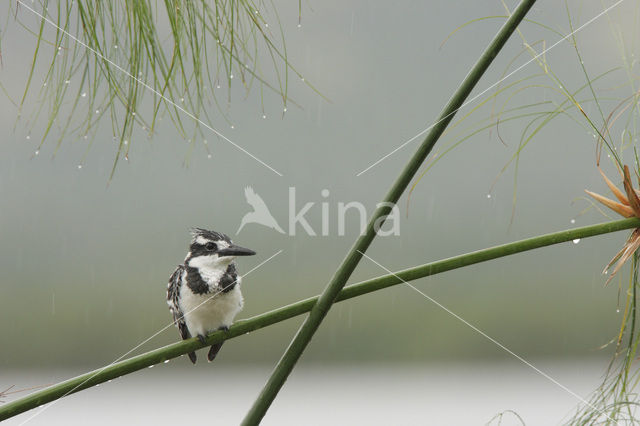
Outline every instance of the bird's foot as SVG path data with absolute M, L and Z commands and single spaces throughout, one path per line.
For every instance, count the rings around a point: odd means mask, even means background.
M 217 329 L 225 332 L 228 332 L 229 331 L 229 327 L 227 326 L 222 326 Z
M 204 335 L 200 334 L 198 334 L 197 337 L 199 341 L 203 344 L 205 344 L 206 340 L 206 337 Z

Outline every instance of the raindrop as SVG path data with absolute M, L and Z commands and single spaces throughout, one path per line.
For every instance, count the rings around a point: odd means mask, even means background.
M 43 87 L 46 87 L 47 85 L 46 81 L 44 84 L 43 82 Z
M 576 238 L 578 239 L 574 239 L 573 242 L 574 244 L 578 244 L 580 242 L 580 238 Z
M 26 138 L 28 141 L 30 139 L 30 135 L 27 135 Z
M 619 313 L 620 311 L 619 307 L 617 310 L 616 308 L 616 312 Z
M 70 84 L 70 80 L 66 80 L 65 83 L 66 84 L 68 84 L 66 85 Z
M 487 199 L 490 199 L 491 198 L 491 194 L 487 194 Z
M 184 98 L 180 98 L 180 102 L 184 103 L 182 102 L 184 102 Z
M 118 45 L 114 45 L 114 49 L 118 49 Z
M 571 219 L 570 222 L 571 224 L 575 224 L 576 220 L 575 222 L 575 219 Z
M 132 116 L 136 116 L 136 113 L 134 112 L 132 112 Z
M 212 157 L 211 153 L 210 155 L 209 153 L 207 156 L 208 159 L 211 159 Z
M 598 136 L 596 134 L 592 134 L 592 137 L 595 138 Z
M 87 93 L 86 95 L 86 92 L 84 92 L 80 95 L 83 97 L 86 97 Z
M 234 75 L 232 74 L 230 74 L 230 79 L 233 79 L 234 77 Z
M 283 112 L 287 113 L 285 112 L 287 112 L 287 108 L 285 107 L 283 110 Z
M 147 368 L 153 368 L 154 366 L 155 365 L 151 365 Z
M 232 130 L 233 129 L 236 127 L 233 125 L 230 126 Z
M 40 151 L 38 150 L 36 150 L 34 154 L 37 156 L 37 154 L 38 156 Z
M 78 164 L 77 168 L 80 169 L 82 169 L 82 165 L 80 164 Z
M 59 52 L 62 48 L 60 46 L 59 45 L 57 49 L 58 49 Z
M 100 112 L 100 110 L 96 109 L 95 112 L 97 114 L 101 113 Z
M 107 383 L 111 383 L 112 381 L 112 379 L 111 379 L 107 381 Z
M 206 144 L 209 142 L 205 139 L 204 141 L 203 139 L 203 143 Z
M 301 24 L 299 22 L 297 25 L 297 28 L 301 28 Z
M 265 23 L 265 27 L 269 28 L 267 27 L 269 27 L 268 23 Z
M 305 78 L 303 76 L 301 79 L 302 82 L 305 82 Z
M 263 119 L 266 119 L 266 115 L 264 113 L 262 116 Z
M 128 140 L 124 140 L 123 143 L 124 145 L 128 145 Z
M 83 139 L 86 139 L 84 140 L 88 139 L 88 135 L 85 134 L 83 137 Z
M 170 360 L 168 359 L 164 361 L 164 365 L 165 364 L 169 363 Z

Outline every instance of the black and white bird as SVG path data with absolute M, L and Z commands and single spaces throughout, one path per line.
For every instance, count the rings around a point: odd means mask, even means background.
M 254 251 L 233 244 L 230 238 L 224 234 L 194 227 L 189 251 L 183 264 L 179 265 L 170 277 L 167 290 L 167 301 L 175 323 L 183 340 L 196 336 L 203 344 L 207 334 L 220 329 L 226 330 L 232 323 L 234 318 L 243 306 L 243 299 L 240 289 L 240 278 L 237 274 L 234 262 L 235 257 L 254 255 Z M 222 346 L 221 342 L 211 346 L 207 360 L 212 361 Z M 190 352 L 188 358 L 195 364 L 197 358 L 195 352 Z

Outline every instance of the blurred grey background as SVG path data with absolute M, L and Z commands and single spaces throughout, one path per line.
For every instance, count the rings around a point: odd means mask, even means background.
M 91 148 L 83 138 L 66 138 L 55 155 L 55 137 L 47 141 L 35 157 L 45 121 L 28 131 L 26 123 L 40 100 L 33 91 L 21 116 L 7 97 L 0 98 L 0 124 L 4 130 L 0 153 L 0 268 L 2 272 L 0 388 L 16 383 L 17 388 L 56 381 L 109 363 L 171 322 L 165 299 L 166 279 L 186 255 L 191 225 L 227 232 L 237 243 L 258 251 L 258 256 L 238 260 L 239 271 L 246 272 L 281 249 L 281 254 L 243 279 L 244 318 L 320 293 L 358 234 L 358 220 L 349 215 L 347 236 L 337 236 L 337 202 L 361 201 L 371 213 L 420 141 L 421 137 L 360 176 L 355 175 L 430 124 L 504 20 L 490 19 L 464 28 L 439 48 L 448 34 L 468 20 L 505 13 L 499 1 L 472 2 L 303 2 L 302 25 L 299 29 L 297 4 L 279 4 L 289 61 L 332 102 L 326 102 L 295 77 L 290 78 L 290 95 L 302 108 L 290 104 L 283 117 L 280 97 L 266 93 L 264 120 L 258 91 L 233 90 L 230 112 L 234 128 L 213 113 L 215 128 L 283 174 L 278 176 L 214 134 L 208 136 L 212 159 L 199 144 L 192 154 L 169 120 L 163 121 L 150 141 L 141 131 L 133 141 L 129 162 L 120 162 L 112 182 L 108 182 L 115 151 L 109 122 L 104 122 Z M 585 127 L 564 116 L 548 124 L 523 151 L 518 164 L 516 212 L 511 223 L 515 176 L 513 164 L 491 187 L 503 166 L 516 151 L 525 120 L 500 127 L 501 142 L 494 129 L 472 137 L 450 153 L 420 180 L 407 205 L 407 193 L 401 200 L 400 236 L 377 239 L 368 254 L 391 271 L 531 236 L 607 220 L 595 210 L 579 215 L 589 203 L 582 198 L 584 188 L 607 193 L 595 166 L 595 142 Z M 623 243 L 627 234 L 618 233 L 530 252 L 416 281 L 414 285 L 525 359 L 545 365 L 586 396 L 605 369 L 610 351 L 598 349 L 617 335 L 621 319 L 626 281 L 605 287 L 601 270 Z M 493 371 L 477 385 L 517 377 L 514 383 L 536 382 L 531 388 L 558 406 L 547 413 L 558 420 L 579 402 L 482 336 L 406 286 L 398 286 L 335 305 L 300 362 L 291 380 L 321 408 L 325 402 L 314 378 L 349 369 L 357 364 L 361 370 L 384 377 L 367 387 L 383 386 L 399 366 L 408 370 L 407 380 L 425 380 L 397 388 L 411 394 L 452 380 L 447 371 L 473 386 L 474 372 Z M 197 379 L 193 372 L 228 378 L 249 376 L 237 413 L 227 421 L 238 422 L 302 320 L 297 318 L 226 343 L 215 363 L 192 366 L 183 358 L 135 376 L 141 389 L 153 389 L 160 374 L 172 376 L 156 385 L 174 391 L 171 377 Z M 581 31 L 576 39 L 591 77 L 622 64 L 619 39 L 636 34 L 637 2 L 628 0 Z M 330 204 L 330 236 L 309 237 L 299 227 L 294 238 L 254 224 L 235 235 L 243 215 L 250 210 L 242 191 L 250 185 L 264 198 L 275 218 L 287 229 L 289 187 L 296 187 L 297 209 L 307 202 L 316 202 L 307 217 L 318 233 L 321 227 L 321 201 Z M 0 21 L 8 24 L 3 35 L 0 80 L 13 99 L 21 97 L 32 58 L 37 21 L 25 8 L 18 11 L 25 29 L 2 9 Z M 573 48 L 565 41 L 546 54 L 548 63 L 571 91 L 584 84 L 585 78 Z M 564 3 L 540 0 L 527 17 L 566 33 L 569 29 Z M 454 407 L 425 397 L 424 416 L 455 424 L 460 395 L 455 389 L 438 395 Z M 477 94 L 499 80 L 509 62 L 521 52 L 523 42 L 514 35 L 473 94 Z M 68 398 L 32 421 L 36 425 L 67 418 L 63 406 L 101 400 L 101 388 Z M 598 82 L 597 88 L 619 87 L 603 96 L 605 115 L 629 92 L 623 69 Z M 484 423 L 504 408 L 512 387 L 495 384 L 492 403 L 478 404 L 477 423 Z M 614 2 L 569 1 L 569 8 L 577 27 Z M 516 95 L 514 107 L 558 96 L 552 90 L 530 89 Z M 549 47 L 559 37 L 527 22 L 521 26 L 530 43 L 545 38 Z M 176 341 L 179 335 L 173 326 L 140 348 L 140 352 Z M 364 258 L 350 283 L 386 273 Z M 403 417 L 390 406 L 386 412 L 373 415 L 371 421 L 386 421 L 386 414 L 407 424 L 421 423 L 422 416 Z M 477 111 L 463 125 L 469 128 L 492 113 L 489 107 Z M 533 62 L 505 82 L 541 72 Z M 47 69 L 40 65 L 34 77 L 35 88 Z M 594 122 L 601 124 L 596 108 L 586 107 Z M 288 405 L 278 399 L 275 410 L 286 414 Z M 514 68 L 530 59 L 525 53 L 516 59 Z M 435 148 L 456 141 L 448 134 Z M 524 404 L 520 409 L 533 415 L 537 410 Z M 348 416 L 328 420 L 347 423 Z M 172 416 L 155 419 L 161 425 Z

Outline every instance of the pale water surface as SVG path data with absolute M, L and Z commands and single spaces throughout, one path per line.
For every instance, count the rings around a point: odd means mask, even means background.
M 572 414 L 578 402 L 574 396 L 518 361 L 507 360 L 500 363 L 413 365 L 366 364 L 359 366 L 336 366 L 304 365 L 295 371 L 265 419 L 265 425 L 325 425 L 329 424 L 406 425 L 434 424 L 439 425 L 484 425 L 498 412 L 514 410 L 530 425 L 560 424 Z M 270 368 L 229 366 L 222 363 L 185 368 L 186 360 L 180 359 L 65 398 L 28 421 L 28 425 L 107 425 L 122 424 L 145 425 L 208 424 L 230 425 L 238 424 L 268 376 Z M 606 359 L 586 361 L 535 361 L 536 366 L 579 395 L 586 396 L 596 387 L 606 366 Z M 8 382 L 20 387 L 67 378 L 76 373 L 70 371 L 13 371 L 0 377 L 0 388 Z M 7 426 L 19 425 L 36 414 L 36 409 L 5 422 Z M 512 414 L 505 414 L 502 425 L 520 424 Z

